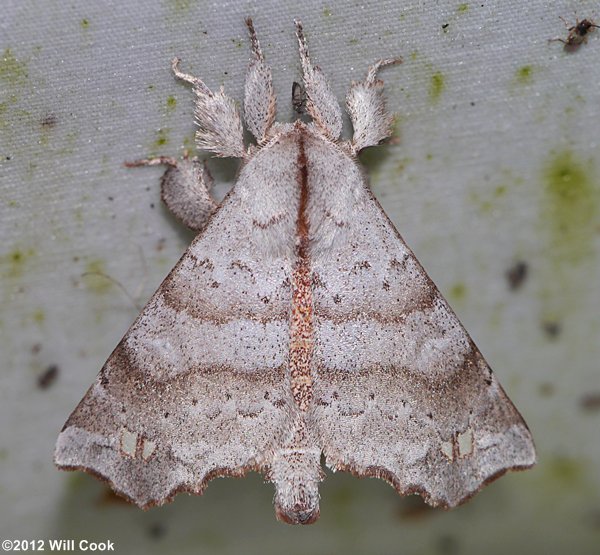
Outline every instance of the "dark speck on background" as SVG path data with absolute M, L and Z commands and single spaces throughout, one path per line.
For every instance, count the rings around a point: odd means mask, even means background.
M 59 374 L 59 369 L 57 365 L 49 365 L 44 372 L 39 375 L 37 379 L 37 383 L 39 388 L 44 390 L 49 388 L 56 380 Z
M 160 540 L 166 535 L 167 531 L 166 526 L 160 522 L 153 522 L 148 528 L 148 535 L 154 540 Z
M 510 290 L 514 291 L 520 288 L 526 280 L 528 272 L 528 265 L 522 261 L 518 261 L 506 271 L 505 275 L 509 285 Z
M 547 321 L 542 323 L 542 328 L 548 338 L 553 339 L 553 340 L 558 338 L 562 330 L 560 323 L 553 321 Z
M 49 128 L 55 127 L 58 121 L 56 114 L 50 113 L 48 114 L 42 118 L 41 123 L 42 127 Z
M 460 547 L 457 538 L 451 535 L 443 535 L 438 538 L 437 542 L 437 552 L 444 555 L 454 555 L 460 553 Z
M 600 411 L 600 390 L 595 392 L 587 393 L 580 397 L 579 404 L 582 409 L 587 412 L 593 412 Z

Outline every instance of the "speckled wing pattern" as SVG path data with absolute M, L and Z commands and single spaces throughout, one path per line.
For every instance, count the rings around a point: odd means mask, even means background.
M 385 109 L 378 69 L 400 60 L 380 60 L 370 68 L 364 81 L 353 83 L 346 102 L 355 131 L 352 141 L 340 141 L 341 111 L 321 71 L 312 65 L 301 24 L 296 22 L 308 111 L 313 123 L 274 124 L 275 100 L 270 75 L 252 24 L 248 19 L 253 56 L 246 82 L 245 120 L 259 145 L 244 149 L 240 116 L 234 102 L 221 91 L 214 93 L 200 80 L 182 72 L 173 60 L 174 75 L 194 86 L 199 145 L 218 155 L 244 159 L 237 183 L 218 208 L 209 193 L 211 178 L 196 159 L 159 158 L 134 162 L 129 165 L 167 164 L 168 179 L 163 179 L 162 200 L 191 228 L 201 231 L 106 362 L 97 379 L 67 421 L 56 443 L 55 463 L 63 469 L 83 469 L 108 481 L 113 489 L 144 508 L 165 502 L 181 491 L 201 494 L 210 478 L 260 471 L 274 484 L 276 517 L 285 522 L 307 524 L 318 519 L 322 454 L 330 468 L 388 480 L 401 494 L 418 493 L 434 506 L 454 507 L 507 470 L 526 468 L 535 463 L 535 452 L 530 432 L 475 345 L 370 192 L 354 156 L 363 148 L 377 144 L 390 134 L 391 119 Z
M 269 213 L 257 204 L 245 207 L 243 197 L 254 198 L 259 193 L 245 177 L 257 165 L 265 163 L 265 172 L 274 167 L 278 177 L 285 180 L 286 168 L 270 158 L 282 159 L 277 148 L 264 153 L 243 172 L 236 187 L 200 236 L 194 241 L 105 364 L 96 381 L 67 422 L 57 444 L 56 459 L 59 466 L 90 470 L 108 480 L 114 489 L 144 507 L 161 503 L 179 491 L 201 492 L 208 479 L 221 475 L 240 475 L 249 469 L 259 470 L 288 426 L 290 397 L 286 369 L 290 296 L 290 266 L 282 256 L 266 258 L 253 230 L 270 219 Z M 268 206 L 282 215 L 294 206 L 278 207 L 274 200 Z M 279 221 L 282 238 L 291 236 L 284 231 L 286 220 L 283 215 Z M 295 160 L 286 166 L 295 172 Z
M 358 185 L 346 196 L 347 206 L 337 205 L 336 221 L 344 238 L 312 259 L 316 285 L 313 293 L 315 346 L 312 421 L 329 468 L 386 479 L 402 494 L 419 493 L 433 506 L 453 507 L 469 498 L 485 484 L 510 469 L 530 467 L 535 458 L 530 432 L 464 328 L 360 178 L 356 167 L 342 154 L 315 148 L 308 156 L 311 177 L 325 198 L 340 183 Z

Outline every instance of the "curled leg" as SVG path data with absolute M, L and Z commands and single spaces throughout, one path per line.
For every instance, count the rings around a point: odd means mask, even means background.
M 176 77 L 193 85 L 193 90 L 196 96 L 195 116 L 198 127 L 196 138 L 198 148 L 210 151 L 221 157 L 243 158 L 245 154 L 242 123 L 237 109 L 233 100 L 225 94 L 222 86 L 218 92 L 214 93 L 205 85 L 203 81 L 179 70 L 179 59 L 175 58 L 172 62 L 172 68 Z
M 370 67 L 365 81 L 353 82 L 346 98 L 346 106 L 354 127 L 354 133 L 351 145 L 352 150 L 357 153 L 365 147 L 377 145 L 391 134 L 392 117 L 386 111 L 383 93 L 383 81 L 377 78 L 377 72 L 381 67 L 401 63 L 401 58 L 380 60 Z
M 124 163 L 128 167 L 166 165 L 167 168 L 161 179 L 161 198 L 173 214 L 192 230 L 199 231 L 203 229 L 218 205 L 210 194 L 213 182 L 207 167 L 194 157 L 190 159 L 186 152 L 182 159 L 167 157 L 159 157 Z

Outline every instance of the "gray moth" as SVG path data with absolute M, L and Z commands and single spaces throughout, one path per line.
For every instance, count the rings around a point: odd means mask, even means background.
M 379 144 L 390 135 L 391 117 L 386 111 L 378 70 L 401 60 L 382 59 L 369 68 L 365 80 L 352 83 L 345 103 L 354 128 L 353 140 L 341 140 L 342 112 L 321 70 L 311 62 L 301 23 L 296 22 L 307 114 L 312 122 L 275 123 L 276 102 L 271 77 L 252 24 L 248 18 L 252 55 L 245 86 L 244 119 L 257 144 L 245 147 L 239 110 L 222 89 L 213 93 L 202 80 L 180 72 L 178 59 L 173 60 L 174 75 L 193 86 L 198 147 L 219 156 L 242 159 L 238 182 L 219 205 L 210 196 L 212 181 L 206 168 L 196 158 L 139 160 L 131 165 L 167 164 L 162 181 L 162 198 L 175 215 L 199 233 L 105 363 L 96 380 L 64 425 L 56 443 L 55 462 L 61 469 L 86 471 L 106 480 L 115 491 L 145 509 L 169 501 L 179 492 L 201 494 L 210 480 L 220 476 L 242 476 L 249 470 L 261 472 L 275 487 L 276 518 L 291 524 L 309 524 L 319 517 L 319 484 L 324 478 L 322 455 L 329 469 L 387 480 L 401 495 L 420 494 L 430 505 L 453 508 L 508 470 L 531 468 L 536 458 L 532 435 L 476 346 L 372 194 L 355 157 L 362 149 Z

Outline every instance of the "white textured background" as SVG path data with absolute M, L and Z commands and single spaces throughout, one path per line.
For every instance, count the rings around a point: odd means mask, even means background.
M 182 0 L 123 2 L 2 0 L 0 44 L 0 539 L 77 538 L 115 541 L 118 553 L 379 553 L 383 554 L 530 553 L 598 553 L 600 542 L 600 291 L 600 166 L 600 32 L 573 54 L 547 39 L 567 34 L 558 16 L 600 17 L 599 2 L 530 0 L 397 2 L 308 2 L 244 1 L 223 3 Z M 102 484 L 85 475 L 57 472 L 51 461 L 55 436 L 138 311 L 107 274 L 143 305 L 192 239 L 159 204 L 159 169 L 124 169 L 122 161 L 156 154 L 175 155 L 193 144 L 192 93 L 171 75 L 168 61 L 176 55 L 183 59 L 182 68 L 241 101 L 249 50 L 243 18 L 252 15 L 275 80 L 280 121 L 291 119 L 291 82 L 300 75 L 292 18 L 302 18 L 314 60 L 325 70 L 341 102 L 350 80 L 361 78 L 374 59 L 402 54 L 406 63 L 383 72 L 390 110 L 399 113 L 395 141 L 363 154 L 374 193 L 465 324 L 533 431 L 541 461 L 532 471 L 504 476 L 463 507 L 451 512 L 425 510 L 418 500 L 401 498 L 383 482 L 330 474 L 322 486 L 322 517 L 314 527 L 290 527 L 275 522 L 271 504 L 273 490 L 257 476 L 213 481 L 203 497 L 179 496 L 171 506 L 145 512 L 113 500 Z M 210 162 L 222 195 L 235 178 L 236 162 Z M 527 280 L 511 291 L 505 273 L 519 260 L 528 265 Z M 44 390 L 37 378 L 52 364 L 59 368 L 58 378 Z

